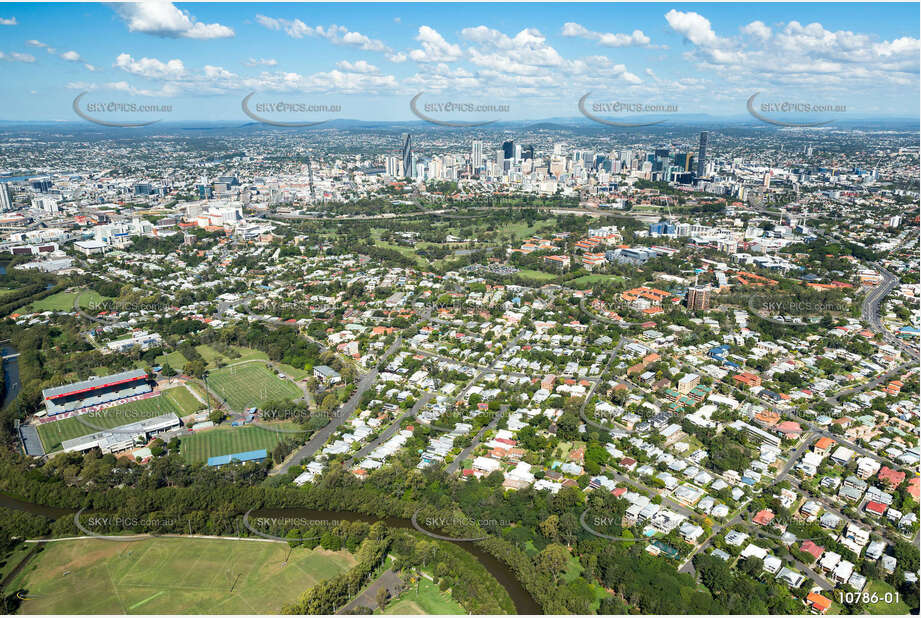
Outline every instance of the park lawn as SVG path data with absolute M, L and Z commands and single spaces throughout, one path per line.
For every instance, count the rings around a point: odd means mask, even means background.
M 112 298 L 104 296 L 94 290 L 84 290 L 79 293 L 78 305 L 85 310 L 91 307 L 105 307 L 104 302 L 113 300 Z M 88 312 L 92 314 L 93 310 Z
M 302 548 L 289 549 L 287 544 L 252 540 L 236 541 L 221 539 L 158 538 L 131 542 L 119 542 L 85 539 L 49 543 L 16 581 L 29 592 L 21 608 L 22 614 L 236 614 L 279 613 L 284 605 L 294 602 L 306 589 L 353 566 L 356 559 L 347 552 L 332 552 Z
M 621 282 L 625 279 L 618 275 L 594 274 L 588 274 L 569 281 L 564 285 L 577 289 L 586 289 L 598 283 L 613 281 L 616 282 Z
M 252 360 L 268 360 L 268 356 L 265 352 L 245 347 L 234 346 L 234 350 L 240 354 L 240 356 L 233 358 L 228 358 L 224 361 L 230 364 Z
M 231 366 L 210 372 L 207 378 L 208 384 L 234 411 L 240 412 L 250 407 L 258 407 L 267 402 L 296 399 L 302 396 L 302 392 L 292 381 L 279 379 L 271 369 L 267 368 L 262 362 L 253 362 Z
M 184 366 L 188 361 L 182 353 L 178 351 L 173 351 L 167 354 L 159 356 L 155 359 L 156 363 L 163 366 L 167 365 L 178 373 L 182 373 Z
M 34 301 L 20 311 L 20 313 L 25 313 L 51 311 L 67 311 L 72 312 L 74 307 L 74 301 L 77 296 L 77 292 L 59 292 Z
M 278 368 L 287 376 L 295 380 L 302 380 L 311 376 L 313 372 L 301 369 L 285 364 L 279 362 Z
M 524 269 L 516 273 L 523 278 L 532 280 L 538 282 L 544 282 L 556 279 L 558 275 L 556 274 L 540 271 L 528 269 Z
M 180 439 L 180 452 L 184 459 L 191 463 L 204 463 L 211 457 L 265 449 L 270 453 L 278 443 L 284 440 L 303 436 L 303 434 L 290 433 L 296 426 L 290 423 L 269 424 L 257 426 L 251 425 L 240 427 L 219 427 L 183 435 Z M 278 427 L 280 431 L 273 431 L 268 427 Z
M 547 221 L 541 221 L 535 220 L 534 225 L 529 226 L 526 221 L 518 221 L 506 224 L 498 229 L 499 234 L 506 234 L 511 233 L 515 235 L 517 239 L 522 241 L 532 237 L 536 234 L 538 228 L 547 224 Z
M 37 425 L 37 430 L 46 452 L 50 453 L 61 448 L 62 441 L 94 433 L 103 429 L 108 429 L 169 413 L 182 414 L 182 409 L 170 398 L 162 395 L 132 402 L 95 412 Z
M 185 385 L 182 385 L 164 390 L 162 396 L 167 397 L 181 411 L 179 416 L 185 416 L 193 413 L 206 407 L 202 402 L 193 395 Z
M 898 592 L 889 584 L 880 580 L 870 580 L 863 593 L 869 594 L 871 599 L 874 593 L 878 596 L 876 604 L 871 601 L 863 604 L 870 615 L 907 615 L 909 612 L 909 606 L 899 597 L 898 602 L 895 602 Z M 887 593 L 891 602 L 887 604 L 886 600 Z
M 420 578 L 417 591 L 416 585 L 405 591 L 387 605 L 383 612 L 377 612 L 389 615 L 401 614 L 420 615 L 441 615 L 458 614 L 462 615 L 467 613 L 465 609 L 451 597 L 447 591 L 441 591 L 436 585 L 426 578 Z
M 0 561 L 0 581 L 3 581 L 22 560 L 33 548 L 33 545 L 20 542 L 13 550 Z
M 222 354 L 207 344 L 203 344 L 195 347 L 195 348 L 204 359 L 208 366 L 216 366 L 216 362 L 219 360 L 224 360 L 225 358 Z

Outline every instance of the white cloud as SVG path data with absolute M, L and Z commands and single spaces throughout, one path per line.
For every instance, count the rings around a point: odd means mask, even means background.
M 442 62 L 452 62 L 457 60 L 462 57 L 462 51 L 459 45 L 448 43 L 439 32 L 428 26 L 423 25 L 419 27 L 418 33 L 415 39 L 421 43 L 422 49 L 415 49 L 409 52 L 409 58 L 417 62 L 425 63 Z
M 360 60 L 355 62 L 343 61 L 337 62 L 336 67 L 344 71 L 359 73 L 364 73 L 368 74 L 373 73 L 378 73 L 379 69 L 375 66 L 363 60 Z
M 114 8 L 118 15 L 127 23 L 129 31 L 144 33 L 167 38 L 213 39 L 233 37 L 235 33 L 232 28 L 218 23 L 207 24 L 197 21 L 188 11 L 180 10 L 170 2 L 158 1 L 116 4 Z
M 631 34 L 615 33 L 603 33 L 590 30 L 577 23 L 571 22 L 566 22 L 563 27 L 561 32 L 562 36 L 583 38 L 597 41 L 603 46 L 615 48 L 637 46 L 648 46 L 651 40 L 640 30 L 634 30 Z
M 13 26 L 19 25 L 15 16 L 10 18 L 0 18 L 0 25 L 5 26 Z
M 183 62 L 178 59 L 174 59 L 170 60 L 165 63 L 155 58 L 142 58 L 139 60 L 134 60 L 130 54 L 122 53 L 117 58 L 114 66 L 134 75 L 147 78 L 156 79 L 178 79 L 183 78 L 186 74 L 185 68 Z
M 21 53 L 17 52 L 13 52 L 7 53 L 0 51 L 0 60 L 3 60 L 13 62 L 17 62 L 32 63 L 36 61 L 35 57 L 30 54 Z
M 26 45 L 33 47 L 42 48 L 46 50 L 50 54 L 56 53 L 56 49 L 47 44 L 37 40 L 33 39 L 26 41 Z
M 81 61 L 81 57 L 79 53 L 75 51 L 71 50 L 60 54 L 60 58 L 64 59 L 64 60 L 73 62 L 77 62 Z
M 492 51 L 501 51 L 508 54 L 514 62 L 538 67 L 561 66 L 565 62 L 561 55 L 552 47 L 546 43 L 546 39 L 538 29 L 528 28 L 521 31 L 512 38 L 501 32 L 482 25 L 474 28 L 465 28 L 461 33 L 463 37 L 481 45 L 484 49 Z
M 762 22 L 758 20 L 756 20 L 741 28 L 741 32 L 754 37 L 763 41 L 769 40 L 772 35 L 772 30 Z
M 714 47 L 725 45 L 727 41 L 717 36 L 713 30 L 709 20 L 696 12 L 683 12 L 672 9 L 665 16 L 670 27 L 691 42 L 700 47 Z
M 234 79 L 238 77 L 237 75 L 218 66 L 205 65 L 203 70 L 206 78 L 210 80 L 225 80 Z
M 262 15 L 257 15 L 256 20 L 259 24 L 271 30 L 283 31 L 291 38 L 302 38 L 306 36 L 324 38 L 335 44 L 353 46 L 365 51 L 384 52 L 389 52 L 390 48 L 380 40 L 373 39 L 359 32 L 351 31 L 346 27 L 333 24 L 327 28 L 320 26 L 311 27 L 299 19 L 289 20 L 269 17 Z
M 396 53 L 391 53 L 386 55 L 386 58 L 391 62 L 396 63 L 400 63 L 404 62 L 408 59 L 408 55 L 404 52 L 398 52 Z
M 270 59 L 262 58 L 255 58 L 251 57 L 249 60 L 244 63 L 247 66 L 274 66 L 278 65 L 277 60 L 269 58 Z

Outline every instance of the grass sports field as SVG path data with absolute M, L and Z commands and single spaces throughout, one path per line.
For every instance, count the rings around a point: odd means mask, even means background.
M 390 615 L 394 614 L 427 615 L 465 614 L 466 610 L 450 596 L 449 592 L 442 592 L 437 586 L 427 579 L 421 578 L 418 584 L 418 591 L 415 585 L 390 602 L 381 613 Z
M 300 434 L 277 432 L 251 425 L 242 427 L 221 427 L 183 435 L 180 440 L 180 453 L 189 463 L 205 462 L 209 457 L 232 454 L 261 449 L 265 449 L 270 453 L 275 446 L 284 439 L 292 438 Z M 277 427 L 291 429 L 295 425 L 288 423 L 279 423 Z
M 162 390 L 162 396 L 165 396 L 181 410 L 180 416 L 184 416 L 205 408 L 207 406 L 194 396 L 185 385 L 182 385 Z
M 25 313 L 32 312 L 55 311 L 73 311 L 74 301 L 79 294 L 79 305 L 85 309 L 91 306 L 97 306 L 107 299 L 94 290 L 86 290 L 79 292 L 60 292 L 35 301 L 22 310 Z
M 172 412 L 180 416 L 192 413 L 187 409 L 189 397 L 200 407 L 197 400 L 187 391 L 183 394 L 168 391 L 159 396 L 112 407 L 90 416 L 73 417 L 38 425 L 37 428 L 46 452 L 52 452 L 61 448 L 61 441 L 87 435 L 100 430 L 95 428 L 112 428 Z
M 17 579 L 17 584 L 29 591 L 19 613 L 31 614 L 278 614 L 284 604 L 293 602 L 309 587 L 350 567 L 356 562 L 350 553 L 298 548 L 290 550 L 286 544 L 256 541 L 234 541 L 218 539 L 160 538 L 123 543 L 90 539 L 49 543 Z
M 250 362 L 213 371 L 208 376 L 208 386 L 227 402 L 231 409 L 240 412 L 249 407 L 258 407 L 264 402 L 294 399 L 302 396 L 301 390 L 292 382 L 278 378 L 270 369 L 260 362 Z

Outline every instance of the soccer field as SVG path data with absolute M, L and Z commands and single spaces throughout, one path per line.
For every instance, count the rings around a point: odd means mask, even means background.
M 356 561 L 350 553 L 298 548 L 290 550 L 286 544 L 255 541 L 234 541 L 219 539 L 161 538 L 124 543 L 91 539 L 48 543 L 17 579 L 16 585 L 27 590 L 20 614 L 278 614 L 284 604 L 293 602 L 308 588 L 351 567 Z
M 240 412 L 250 407 L 259 407 L 264 402 L 295 399 L 303 395 L 301 390 L 292 382 L 278 378 L 270 369 L 260 362 L 249 362 L 244 364 L 228 367 L 211 372 L 208 376 L 208 386 L 227 402 L 231 409 Z
M 38 432 L 46 452 L 52 452 L 61 448 L 62 441 L 94 433 L 101 428 L 107 429 L 172 412 L 182 417 L 183 411 L 172 397 L 158 396 L 117 406 L 79 418 L 73 417 L 37 425 Z
M 209 457 L 232 454 L 261 449 L 265 449 L 271 454 L 272 449 L 284 439 L 297 437 L 301 434 L 274 431 L 250 425 L 242 427 L 221 427 L 183 435 L 180 440 L 180 452 L 184 459 L 190 463 L 205 462 Z M 295 427 L 292 423 L 281 423 L 274 426 L 290 429 Z

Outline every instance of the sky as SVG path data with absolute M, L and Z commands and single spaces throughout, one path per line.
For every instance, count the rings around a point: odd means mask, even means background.
M 453 4 L 420 3 L 366 4 L 177 3 L 153 2 L 124 4 L 0 4 L 0 81 L 3 94 L 0 121 L 78 121 L 72 102 L 81 92 L 80 109 L 95 109 L 100 119 L 247 120 L 240 101 L 253 92 L 246 109 L 275 120 L 319 121 L 337 117 L 367 120 L 414 120 L 410 102 L 417 95 L 416 111 L 433 118 L 515 120 L 579 116 L 579 99 L 590 92 L 586 109 L 615 114 L 601 103 L 628 103 L 630 112 L 658 118 L 667 113 L 743 116 L 750 96 L 759 93 L 756 105 L 785 102 L 837 106 L 835 113 L 855 117 L 919 116 L 919 13 L 917 4 L 839 3 Z M 155 105 L 154 112 L 107 108 L 109 103 Z M 461 105 L 448 114 L 436 104 L 448 102 Z M 302 106 L 280 113 L 269 103 Z M 669 106 L 641 110 L 636 105 Z

